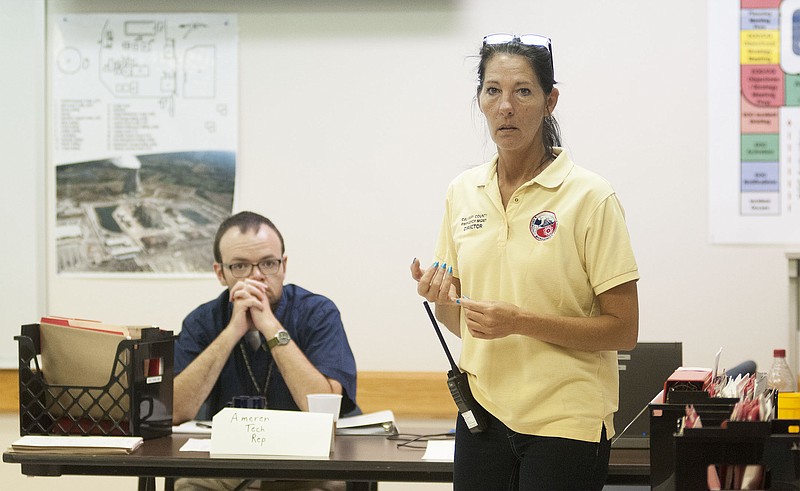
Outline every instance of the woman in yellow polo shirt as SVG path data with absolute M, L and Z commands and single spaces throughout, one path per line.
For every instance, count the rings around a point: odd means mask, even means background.
M 473 396 L 489 413 L 489 429 L 472 434 L 461 417 L 457 423 L 454 489 L 602 489 L 606 479 L 611 438 L 614 434 L 613 415 L 618 406 L 617 351 L 634 348 L 638 334 L 638 301 L 636 283 L 639 276 L 621 206 L 610 184 L 601 177 L 573 163 L 561 145 L 560 131 L 552 114 L 560 96 L 554 80 L 551 40 L 543 36 L 498 34 L 484 37 L 478 68 L 477 101 L 498 152 L 491 161 L 457 175 L 447 190 L 445 213 L 431 268 L 422 268 L 416 259 L 411 266 L 412 277 L 418 282 L 418 294 L 435 303 L 437 319 L 463 340 L 459 365 L 468 375 Z

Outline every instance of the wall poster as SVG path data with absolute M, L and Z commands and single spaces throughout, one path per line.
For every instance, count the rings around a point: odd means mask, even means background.
M 800 0 L 742 0 L 738 2 L 715 0 L 710 3 L 709 24 L 710 171 L 710 208 L 711 241 L 717 243 L 763 244 L 781 244 L 800 243 Z
M 55 175 L 55 223 L 56 272 L 94 274 L 120 273 L 177 275 L 209 272 L 213 261 L 212 242 L 219 223 L 232 212 L 236 166 L 237 134 L 237 16 L 233 14 L 67 14 L 54 18 L 51 62 L 51 126 L 53 137 L 50 153 Z

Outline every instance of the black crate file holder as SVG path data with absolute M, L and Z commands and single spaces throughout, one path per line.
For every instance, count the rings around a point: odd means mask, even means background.
M 765 464 L 767 473 L 768 489 L 800 489 L 800 436 L 797 431 L 800 421 L 774 419 L 768 423 L 749 423 L 733 422 L 733 431 L 720 429 L 723 421 L 728 420 L 735 405 L 739 400 L 735 398 L 712 398 L 705 392 L 694 391 L 677 394 L 672 403 L 649 403 L 650 419 L 650 486 L 653 491 L 669 491 L 677 489 L 707 489 L 705 468 L 707 464 L 740 463 L 744 460 Z M 690 436 L 681 438 L 679 443 L 677 433 L 687 404 L 692 404 L 702 420 L 704 428 L 689 431 Z M 685 462 L 687 454 L 698 455 L 695 451 L 706 444 L 710 445 L 698 451 L 703 457 L 694 462 Z M 705 459 L 706 465 L 693 466 Z M 680 450 L 682 461 L 678 461 L 678 445 Z M 678 486 L 678 471 L 683 488 Z M 706 440 L 699 435 L 707 435 L 710 440 Z M 690 484 L 686 479 L 695 479 Z
M 675 489 L 708 489 L 706 478 L 706 468 L 710 465 L 739 465 L 758 464 L 764 467 L 765 477 L 764 487 L 758 489 L 781 490 L 795 490 L 800 488 L 800 436 L 797 432 L 799 420 L 774 420 L 766 422 L 744 422 L 728 421 L 726 429 L 720 427 L 685 429 L 683 434 L 675 436 L 675 458 L 676 464 Z
M 123 339 L 118 346 L 108 382 L 101 386 L 77 386 L 48 384 L 37 357 L 41 352 L 39 324 L 22 325 L 21 335 L 13 338 L 19 342 L 19 373 L 20 435 L 93 435 L 138 436 L 148 439 L 169 435 L 172 430 L 174 337 L 172 332 L 154 328 L 143 329 L 141 339 Z M 158 377 L 147 376 L 145 360 L 160 359 L 162 366 Z
M 670 491 L 675 489 L 675 466 L 674 435 L 678 431 L 680 418 L 685 415 L 686 404 L 692 404 L 700 416 L 704 426 L 719 426 L 724 420 L 728 419 L 738 399 L 734 398 L 710 398 L 707 392 L 692 391 L 678 394 L 673 399 L 679 399 L 678 403 L 649 403 L 650 425 L 650 486 L 655 491 Z

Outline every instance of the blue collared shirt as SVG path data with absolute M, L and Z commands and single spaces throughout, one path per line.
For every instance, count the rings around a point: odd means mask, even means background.
M 358 410 L 355 402 L 356 386 L 356 367 L 354 358 L 347 339 L 338 309 L 330 299 L 292 284 L 283 286 L 283 294 L 274 315 L 289 333 L 292 339 L 313 365 L 325 376 L 337 380 L 343 386 L 342 415 L 357 414 Z M 216 299 L 199 306 L 185 318 L 175 345 L 174 367 L 176 376 L 207 348 L 229 323 L 232 312 L 232 304 L 228 301 L 229 293 L 226 289 Z M 239 346 L 236 346 L 226 362 L 218 379 L 197 418 L 208 419 L 228 404 L 234 396 L 246 395 L 250 396 L 261 395 L 253 384 Z M 290 410 L 299 410 L 278 368 L 273 366 L 266 394 L 269 409 Z M 268 350 L 260 349 L 253 350 L 243 339 L 243 344 L 259 387 L 263 388 L 270 364 L 274 363 Z

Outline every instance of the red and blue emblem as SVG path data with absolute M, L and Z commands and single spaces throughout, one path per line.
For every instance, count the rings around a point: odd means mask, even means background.
M 548 211 L 542 211 L 533 216 L 530 223 L 530 231 L 534 238 L 539 241 L 544 241 L 550 239 L 555 234 L 557 227 L 557 219 L 555 213 Z

